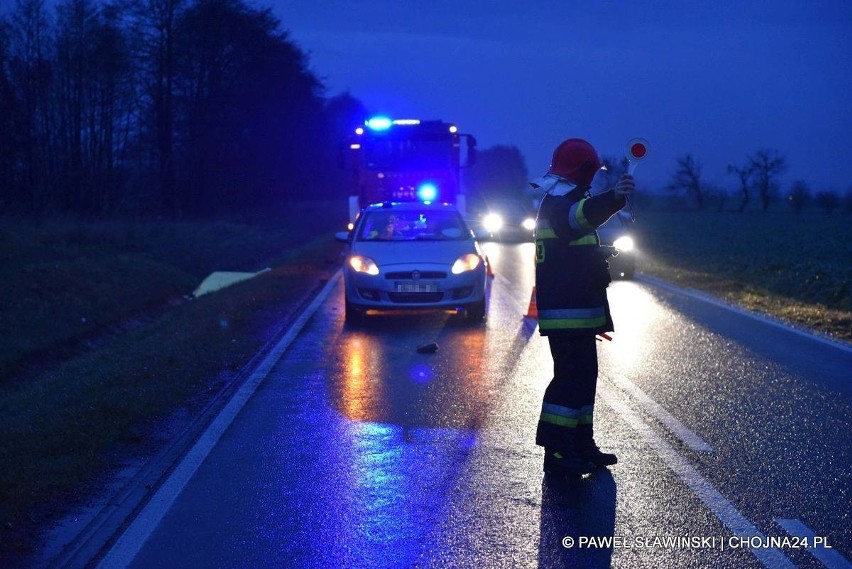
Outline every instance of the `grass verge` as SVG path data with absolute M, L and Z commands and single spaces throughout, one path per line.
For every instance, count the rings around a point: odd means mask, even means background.
M 34 247 L 27 258 L 53 270 L 50 275 L 62 299 L 44 298 L 45 274 L 15 292 L 53 303 L 53 318 L 44 315 L 32 322 L 22 323 L 27 335 L 46 335 L 21 342 L 16 353 L 6 347 L 6 378 L 0 386 L 0 562 L 24 559 L 36 544 L 39 531 L 99 486 L 104 474 L 122 466 L 130 459 L 157 451 L 151 445 L 165 421 L 179 413 L 191 417 L 217 394 L 280 329 L 338 266 L 340 247 L 331 237 L 337 223 L 317 224 L 317 216 L 307 216 L 284 227 L 264 227 L 233 224 L 211 229 L 225 239 L 215 239 L 199 226 L 146 227 L 151 237 L 131 251 L 116 241 L 47 243 L 46 252 Z M 260 263 L 273 269 L 251 280 L 193 300 L 173 301 L 193 289 L 210 269 L 256 269 Z M 48 365 L 22 368 L 15 363 L 69 344 L 77 344 L 71 357 L 53 357 Z M 97 340 L 77 323 L 81 311 L 99 322 Z M 72 282 L 98 264 L 100 280 L 88 287 Z M 6 242 L 27 237 L 6 228 Z M 4 309 L 5 318 L 18 317 L 21 307 Z M 105 233 L 104 226 L 86 229 L 88 234 Z M 154 314 L 143 315 L 146 306 L 158 306 Z M 75 333 L 88 340 L 75 343 Z M 14 369 L 27 377 L 8 375 Z M 130 317 L 133 326 L 121 325 Z M 189 253 L 193 261 L 183 264 Z M 128 257 L 118 263 L 116 255 Z
M 816 331 L 840 340 L 852 341 L 852 235 L 848 216 L 817 213 L 790 213 L 644 212 L 637 215 L 636 232 L 641 258 L 639 270 L 681 286 L 699 289 L 725 299 L 746 309 L 776 317 L 800 327 Z

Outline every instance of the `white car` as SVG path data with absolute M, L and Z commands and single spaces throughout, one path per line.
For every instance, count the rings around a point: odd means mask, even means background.
M 369 206 L 360 214 L 351 231 L 336 234 L 336 239 L 347 244 L 343 270 L 345 287 L 345 312 L 347 321 L 358 321 L 368 310 L 429 309 L 453 309 L 464 313 L 470 321 L 484 320 L 486 308 L 487 261 L 473 235 L 456 208 L 450 205 L 411 202 L 397 203 L 386 202 Z

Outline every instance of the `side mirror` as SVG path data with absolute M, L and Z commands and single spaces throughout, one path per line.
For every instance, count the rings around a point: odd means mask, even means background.
M 469 134 L 460 135 L 466 137 L 467 145 L 466 162 L 464 166 L 466 168 L 475 165 L 477 156 L 476 145 L 476 141 L 475 137 Z

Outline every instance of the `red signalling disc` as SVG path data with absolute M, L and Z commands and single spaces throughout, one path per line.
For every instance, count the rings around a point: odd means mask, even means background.
M 634 138 L 628 142 L 626 150 L 628 159 L 633 160 L 641 160 L 647 155 L 649 144 L 644 138 Z

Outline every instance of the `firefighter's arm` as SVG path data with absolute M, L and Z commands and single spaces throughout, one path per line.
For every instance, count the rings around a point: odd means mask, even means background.
M 616 194 L 614 189 L 582 200 L 573 204 L 564 216 L 559 216 L 561 219 L 553 224 L 555 231 L 562 237 L 574 238 L 591 233 L 626 205 L 626 198 Z
M 633 177 L 625 174 L 620 178 L 618 183 L 613 189 L 594 196 L 582 199 L 572 204 L 557 204 L 551 217 L 551 224 L 557 234 L 561 237 L 573 239 L 592 232 L 602 225 L 615 214 L 626 206 L 628 197 L 634 190 Z
M 618 183 L 613 189 L 583 200 L 573 206 L 570 221 L 573 229 L 588 232 L 596 229 L 602 225 L 616 213 L 625 207 L 628 197 L 635 189 L 632 175 L 625 174 L 620 177 Z

